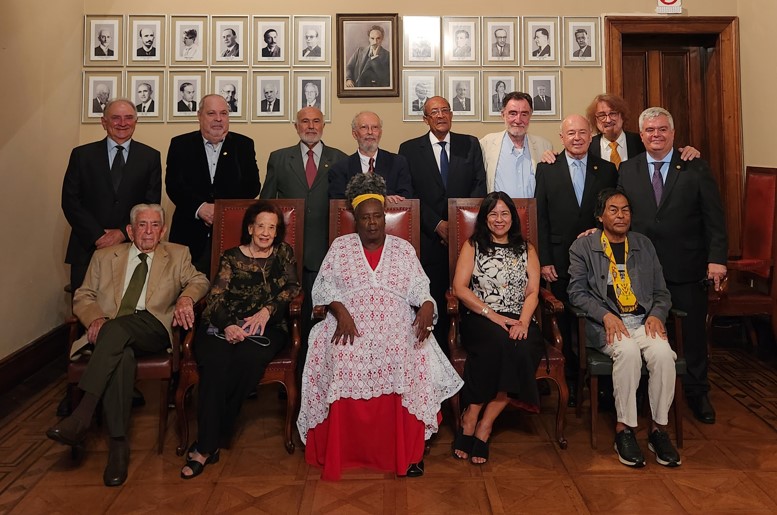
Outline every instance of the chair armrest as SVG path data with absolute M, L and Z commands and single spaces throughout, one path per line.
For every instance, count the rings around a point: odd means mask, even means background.
M 555 297 L 551 291 L 546 288 L 540 288 L 539 294 L 539 298 L 542 305 L 543 311 L 546 314 L 558 314 L 564 312 L 564 304 Z
M 568 303 L 564 304 L 565 310 L 569 312 L 575 316 L 577 320 L 578 357 L 580 374 L 584 374 L 587 367 L 586 334 L 585 327 L 587 316 L 586 312 L 580 308 Z M 570 325 L 572 322 L 570 319 Z
M 289 326 L 291 350 L 291 359 L 293 363 L 297 362 L 298 357 L 301 347 L 302 309 L 301 309 L 304 299 L 304 293 L 302 291 L 288 304 L 289 320 Z
M 196 302 L 193 307 L 195 321 L 193 325 L 193 328 L 183 333 L 183 339 L 180 345 L 181 353 L 178 360 L 186 362 L 194 361 L 193 350 L 193 344 L 195 332 L 201 321 L 201 318 L 206 306 L 205 297 Z M 173 343 L 175 346 L 175 341 Z
M 458 337 L 460 317 L 460 306 L 458 298 L 453 294 L 450 288 L 445 292 L 446 306 L 446 310 L 449 317 L 448 344 L 449 354 L 452 358 L 456 354 L 464 352 L 460 345 Z
M 766 267 L 771 266 L 773 260 L 759 259 L 734 259 L 727 262 L 727 268 L 731 270 L 744 271 L 754 271 Z
M 587 316 L 586 315 L 585 311 L 577 307 L 570 304 L 566 304 L 564 307 L 578 318 L 584 318 Z
M 674 308 L 670 309 L 670 319 L 672 320 L 674 327 L 674 342 L 669 343 L 674 343 L 673 347 L 678 358 L 683 358 L 683 342 L 682 319 L 687 317 L 687 313 L 681 310 Z
M 459 300 L 452 292 L 450 288 L 445 292 L 446 306 L 446 311 L 449 316 L 459 316 Z

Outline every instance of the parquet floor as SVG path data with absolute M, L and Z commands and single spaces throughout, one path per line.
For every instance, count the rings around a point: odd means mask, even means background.
M 276 387 L 263 387 L 257 400 L 247 401 L 232 449 L 222 451 L 220 463 L 209 466 L 203 475 L 189 482 L 178 478 L 183 459 L 176 456 L 172 412 L 163 456 L 155 453 L 158 392 L 154 384 L 140 384 L 149 403 L 133 413 L 131 468 L 128 481 L 120 488 L 105 488 L 101 480 L 107 453 L 103 428 L 94 427 L 88 439 L 86 452 L 78 461 L 71 460 L 70 449 L 45 439 L 44 430 L 56 421 L 55 408 L 64 390 L 64 375 L 48 368 L 0 402 L 0 513 L 28 514 L 221 513 L 300 513 L 341 514 L 412 513 L 417 514 L 544 513 L 777 513 L 777 366 L 757 361 L 746 350 L 714 350 L 712 398 L 718 414 L 718 423 L 708 427 L 686 416 L 682 467 L 668 470 L 651 460 L 644 429 L 637 435 L 650 461 L 645 469 L 632 470 L 620 465 L 612 449 L 612 414 L 600 413 L 599 450 L 589 448 L 588 413 L 580 420 L 569 414 L 567 420 L 568 450 L 561 450 L 551 441 L 555 396 L 546 397 L 541 415 L 531 416 L 512 411 L 504 414 L 492 437 L 491 460 L 481 468 L 450 457 L 451 429 L 445 422 L 425 461 L 426 476 L 416 479 L 401 479 L 367 470 L 348 472 L 340 482 L 320 482 L 318 470 L 307 465 L 300 448 L 291 456 L 284 451 L 281 435 L 282 403 L 276 399 Z

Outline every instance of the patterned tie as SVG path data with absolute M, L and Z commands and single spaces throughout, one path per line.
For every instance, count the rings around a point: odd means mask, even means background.
M 118 191 L 121 181 L 122 177 L 122 173 L 125 163 L 123 151 L 124 151 L 124 147 L 119 144 L 116 148 L 116 154 L 113 161 L 110 171 L 111 178 L 114 192 Z
M 368 173 L 373 173 L 375 172 L 374 165 L 375 159 L 371 157 L 369 160 Z
M 654 170 L 652 177 L 652 184 L 655 196 L 656 203 L 657 207 L 660 203 L 663 191 L 663 179 L 661 173 L 661 168 L 664 163 L 662 162 L 653 162 Z
M 141 252 L 138 256 L 141 262 L 135 268 L 121 302 L 117 317 L 132 314 L 135 310 L 146 280 L 148 269 L 147 259 L 148 255 Z
M 584 189 L 585 181 L 584 171 L 582 169 L 582 162 L 576 159 L 572 161 L 573 167 L 573 171 L 572 180 L 575 193 L 577 201 L 579 206 L 581 205 L 582 197 Z
M 611 149 L 610 162 L 616 166 L 618 170 L 622 160 L 617 149 L 618 147 L 617 142 L 609 142 L 609 146 Z
M 439 144 L 441 148 L 440 159 L 440 170 L 442 181 L 447 190 L 448 177 L 449 173 L 449 161 L 448 156 L 446 150 L 446 146 L 447 142 L 441 141 Z
M 305 172 L 309 188 L 311 187 L 315 179 L 317 172 L 317 170 L 314 158 L 314 153 L 312 149 L 309 149 L 307 153 L 308 159 L 305 168 Z

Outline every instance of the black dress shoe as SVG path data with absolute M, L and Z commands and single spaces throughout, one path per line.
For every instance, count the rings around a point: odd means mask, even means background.
M 46 433 L 47 437 L 60 443 L 71 446 L 79 446 L 84 440 L 89 426 L 84 424 L 78 419 L 72 416 L 64 419 L 54 426 L 48 429 Z
M 130 451 L 128 442 L 124 441 L 122 442 L 110 442 L 108 460 L 104 473 L 103 478 L 105 486 L 120 486 L 127 480 Z
M 59 403 L 56 410 L 56 416 L 62 418 L 70 416 L 72 414 L 71 401 L 69 393 L 66 393 L 62 400 Z
M 616 434 L 615 438 L 614 449 L 618 456 L 619 461 L 625 465 L 637 468 L 645 467 L 645 459 L 640 449 L 635 436 L 633 432 L 629 427 Z
M 424 472 L 424 464 L 423 459 L 421 462 L 415 463 L 410 464 L 407 470 L 406 476 L 412 478 L 419 477 L 423 476 Z
M 714 424 L 716 420 L 716 414 L 707 394 L 706 393 L 701 395 L 687 398 L 688 404 L 695 418 L 701 422 L 707 424 Z

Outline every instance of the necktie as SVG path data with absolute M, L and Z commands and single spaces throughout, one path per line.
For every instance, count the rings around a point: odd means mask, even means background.
M 610 162 L 616 166 L 616 169 L 619 169 L 619 166 L 622 160 L 617 149 L 618 145 L 617 142 L 609 142 L 609 146 L 611 149 L 610 158 Z
M 654 170 L 652 177 L 652 184 L 655 196 L 656 203 L 657 207 L 660 203 L 663 191 L 663 179 L 660 171 L 663 164 L 663 162 L 653 162 Z
M 116 148 L 116 154 L 113 161 L 110 171 L 111 178 L 114 191 L 117 192 L 122 178 L 122 171 L 125 164 L 124 154 L 123 156 L 124 147 L 119 144 Z
M 147 259 L 148 255 L 141 252 L 138 256 L 141 262 L 135 268 L 121 302 L 117 317 L 125 316 L 134 312 L 143 289 L 148 271 Z
M 309 149 L 307 153 L 308 159 L 305 168 L 305 172 L 309 188 L 311 187 L 315 179 L 317 172 L 317 170 L 314 158 L 314 153 L 312 149 Z
M 572 161 L 573 167 L 573 171 L 572 180 L 575 193 L 577 199 L 578 205 L 581 205 L 582 197 L 584 189 L 585 179 L 581 161 L 577 160 Z
M 447 188 L 449 169 L 449 161 L 448 156 L 446 150 L 446 146 L 447 142 L 441 141 L 439 144 L 441 148 L 440 159 L 440 171 L 442 180 L 445 187 Z
M 369 160 L 368 174 L 369 173 L 375 173 L 374 166 L 375 159 L 371 157 Z

